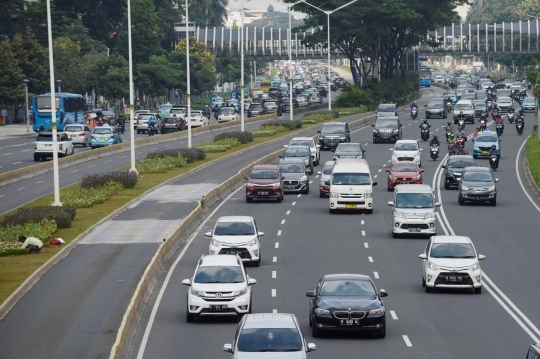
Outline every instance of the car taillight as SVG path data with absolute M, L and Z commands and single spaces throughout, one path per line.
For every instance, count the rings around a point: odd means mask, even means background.
M 37 144 L 34 144 L 34 150 L 37 150 Z
M 139 120 L 137 119 L 135 119 L 137 126 L 139 124 Z
M 94 138 L 94 136 L 95 135 L 91 134 L 91 138 Z
M 84 136 L 84 133 L 82 133 L 77 136 Z

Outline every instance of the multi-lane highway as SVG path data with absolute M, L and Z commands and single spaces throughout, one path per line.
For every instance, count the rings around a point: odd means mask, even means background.
M 540 341 L 538 299 L 540 292 L 540 279 L 536 270 L 540 245 L 537 232 L 540 213 L 521 187 L 516 168 L 521 172 L 518 154 L 526 137 L 517 135 L 513 125 L 507 124 L 503 139 L 503 156 L 495 177 L 499 178 L 497 207 L 478 205 L 458 206 L 457 190 L 445 190 L 440 181 L 441 165 L 446 150 L 444 142 L 440 149 L 443 156 L 436 161 L 429 159 L 428 144 L 421 142 L 423 153 L 424 183 L 432 185 L 442 206 L 438 214 L 438 234 L 453 234 L 470 236 L 479 252 L 488 258 L 481 264 L 484 272 L 484 292 L 478 296 L 468 291 L 440 290 L 432 294 L 425 293 L 421 285 L 421 262 L 417 255 L 424 252 L 427 240 L 413 237 L 393 239 L 390 230 L 391 208 L 385 204 L 393 198 L 386 188 L 387 175 L 384 170 L 390 166 L 389 144 L 372 144 L 370 126 L 352 133 L 352 141 L 361 143 L 367 150 L 367 158 L 378 186 L 374 188 L 375 209 L 372 215 L 357 213 L 328 214 L 328 199 L 318 198 L 318 176 L 311 176 L 311 192 L 307 195 L 288 195 L 283 203 L 246 203 L 242 187 L 220 206 L 193 238 L 189 246 L 172 260 L 166 271 L 167 275 L 156 290 L 137 336 L 130 358 L 216 358 L 228 356 L 221 350 L 223 343 L 232 343 L 237 325 L 236 320 L 216 318 L 187 323 L 185 316 L 187 287 L 180 282 L 192 276 L 198 259 L 208 252 L 208 240 L 203 233 L 212 230 L 218 217 L 229 215 L 252 215 L 265 235 L 262 239 L 262 262 L 259 268 L 246 267 L 250 276 L 258 281 L 253 290 L 253 312 L 292 312 L 298 317 L 308 341 L 318 344 L 313 358 L 397 357 L 402 358 L 509 358 L 524 357 L 529 344 Z M 313 289 L 321 276 L 329 273 L 358 273 L 370 275 L 378 287 L 390 293 L 385 300 L 387 311 L 387 338 L 378 339 L 352 334 L 332 334 L 322 338 L 311 338 L 308 322 L 308 302 L 305 293 Z M 421 114 L 417 122 L 402 116 L 404 139 L 418 139 Z M 444 138 L 441 127 L 446 120 L 429 120 L 437 134 Z M 321 163 L 332 158 L 330 152 L 322 152 Z M 527 122 L 530 134 L 532 117 L 528 115 Z M 488 166 L 487 160 L 478 159 L 478 164 Z M 470 133 L 473 126 L 467 125 L 466 132 Z M 470 140 L 466 148 L 472 152 Z

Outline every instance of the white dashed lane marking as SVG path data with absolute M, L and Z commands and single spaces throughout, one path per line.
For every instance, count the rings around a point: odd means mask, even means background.
M 272 271 L 272 278 L 275 279 L 277 275 L 276 271 Z
M 410 340 L 407 335 L 402 335 L 403 338 L 407 346 L 407 347 L 411 347 L 413 346 Z
M 281 222 L 282 226 L 284 224 L 286 220 L 282 220 Z
M 297 203 L 295 202 L 293 202 L 292 205 L 293 206 Z
M 296 197 L 300 198 L 301 196 L 301 194 L 297 194 L 299 195 Z
M 312 181 L 309 182 L 310 184 L 314 182 Z
M 276 249 L 279 248 L 279 242 L 277 242 L 276 241 L 275 246 Z
M 378 176 L 379 175 L 375 175 L 374 178 L 377 178 Z
M 365 224 L 364 220 L 361 220 L 361 225 L 364 225 Z
M 277 256 L 274 256 L 273 259 L 273 263 L 276 263 L 277 261 Z
M 96 165 L 89 165 L 88 168 L 94 167 Z
M 374 272 L 374 277 L 377 279 L 379 279 L 379 275 L 378 272 Z
M 23 162 L 21 161 L 13 163 L 13 165 L 19 164 Z
M 43 181 L 40 181 L 36 182 L 36 184 L 39 184 L 45 182 Z
M 370 263 L 373 263 L 373 259 L 370 255 L 368 258 L 368 259 Z
M 395 312 L 396 311 L 391 310 L 390 313 L 392 317 L 394 320 L 398 320 L 398 318 Z
M 74 170 L 72 171 L 70 172 L 72 173 L 80 171 L 78 170 Z
M 369 248 L 369 244 L 366 242 L 365 241 L 364 246 L 365 248 Z
M 277 293 L 276 294 L 276 289 L 272 289 L 272 297 L 276 297 Z
M 286 215 L 289 215 L 291 211 L 289 209 L 286 213 Z
M 19 191 L 25 189 L 25 187 L 22 187 L 18 189 L 15 191 Z
M 280 236 L 281 236 L 282 231 L 280 230 L 278 230 L 277 235 Z
M 378 172 L 380 173 L 382 170 L 383 169 L 379 169 Z

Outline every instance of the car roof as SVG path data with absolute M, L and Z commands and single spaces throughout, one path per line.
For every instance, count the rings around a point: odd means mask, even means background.
M 396 192 L 403 193 L 430 193 L 431 195 L 432 191 L 431 186 L 426 184 L 399 184 L 395 186 L 395 188 Z
M 310 149 L 310 147 L 309 146 L 299 145 L 290 145 L 292 146 L 288 146 L 287 149 Z
M 363 280 L 370 281 L 371 279 L 368 275 L 356 274 L 342 273 L 344 274 L 328 274 L 323 276 L 324 281 L 325 280 Z
M 245 315 L 245 319 L 243 329 L 259 328 L 297 328 L 294 318 L 294 314 L 278 313 L 258 313 L 256 314 L 249 314 Z
M 401 143 L 413 143 L 418 144 L 418 141 L 416 140 L 400 140 L 396 141 L 396 144 Z
M 237 222 L 246 223 L 250 223 L 253 221 L 253 217 L 247 216 L 223 216 L 219 218 L 217 222 L 224 223 L 239 223 Z
M 303 164 L 304 164 L 304 160 L 301 158 L 282 158 L 284 159 L 280 159 L 279 164 L 286 163 Z
M 461 99 L 463 100 L 459 100 L 457 103 L 457 104 L 461 104 L 465 103 L 470 104 L 472 103 L 472 101 L 467 99 Z
M 324 165 L 325 166 L 326 166 L 329 165 L 327 166 L 333 165 L 331 166 L 335 165 L 335 161 L 331 160 L 333 161 L 326 161 Z
M 278 166 L 276 165 L 254 165 L 252 168 L 252 170 L 277 170 L 278 168 Z
M 393 103 L 383 103 L 378 106 L 397 106 L 397 104 Z
M 335 121 L 331 122 L 328 122 L 323 124 L 323 127 L 329 125 L 344 125 L 347 123 L 340 121 Z
M 311 137 L 295 137 L 291 139 L 291 141 L 296 140 L 310 140 L 314 141 L 315 140 Z
M 206 255 L 201 258 L 200 266 L 240 266 L 237 255 L 230 255 L 220 254 L 218 255 Z
M 432 236 L 433 242 L 434 243 L 471 243 L 471 241 L 469 237 L 463 236 L 443 235 L 438 235 L 436 236 Z
M 474 157 L 470 155 L 452 155 L 454 156 L 449 156 L 448 161 L 459 160 L 463 160 L 467 159 L 474 160 Z
M 388 116 L 386 117 L 381 117 L 377 118 L 377 122 L 379 119 L 386 120 L 390 119 L 393 120 L 398 120 L 401 118 L 398 116 Z
M 465 170 L 468 172 L 491 172 L 491 169 L 487 167 L 475 166 L 468 166 L 470 167 L 465 167 L 464 171 Z

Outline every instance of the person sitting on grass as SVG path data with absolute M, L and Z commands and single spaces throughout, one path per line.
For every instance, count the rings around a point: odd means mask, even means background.
M 23 249 L 27 249 L 30 253 L 39 253 L 43 246 L 43 242 L 37 238 L 33 237 L 27 237 L 23 235 L 19 236 L 19 242 L 23 243 L 21 248 Z

